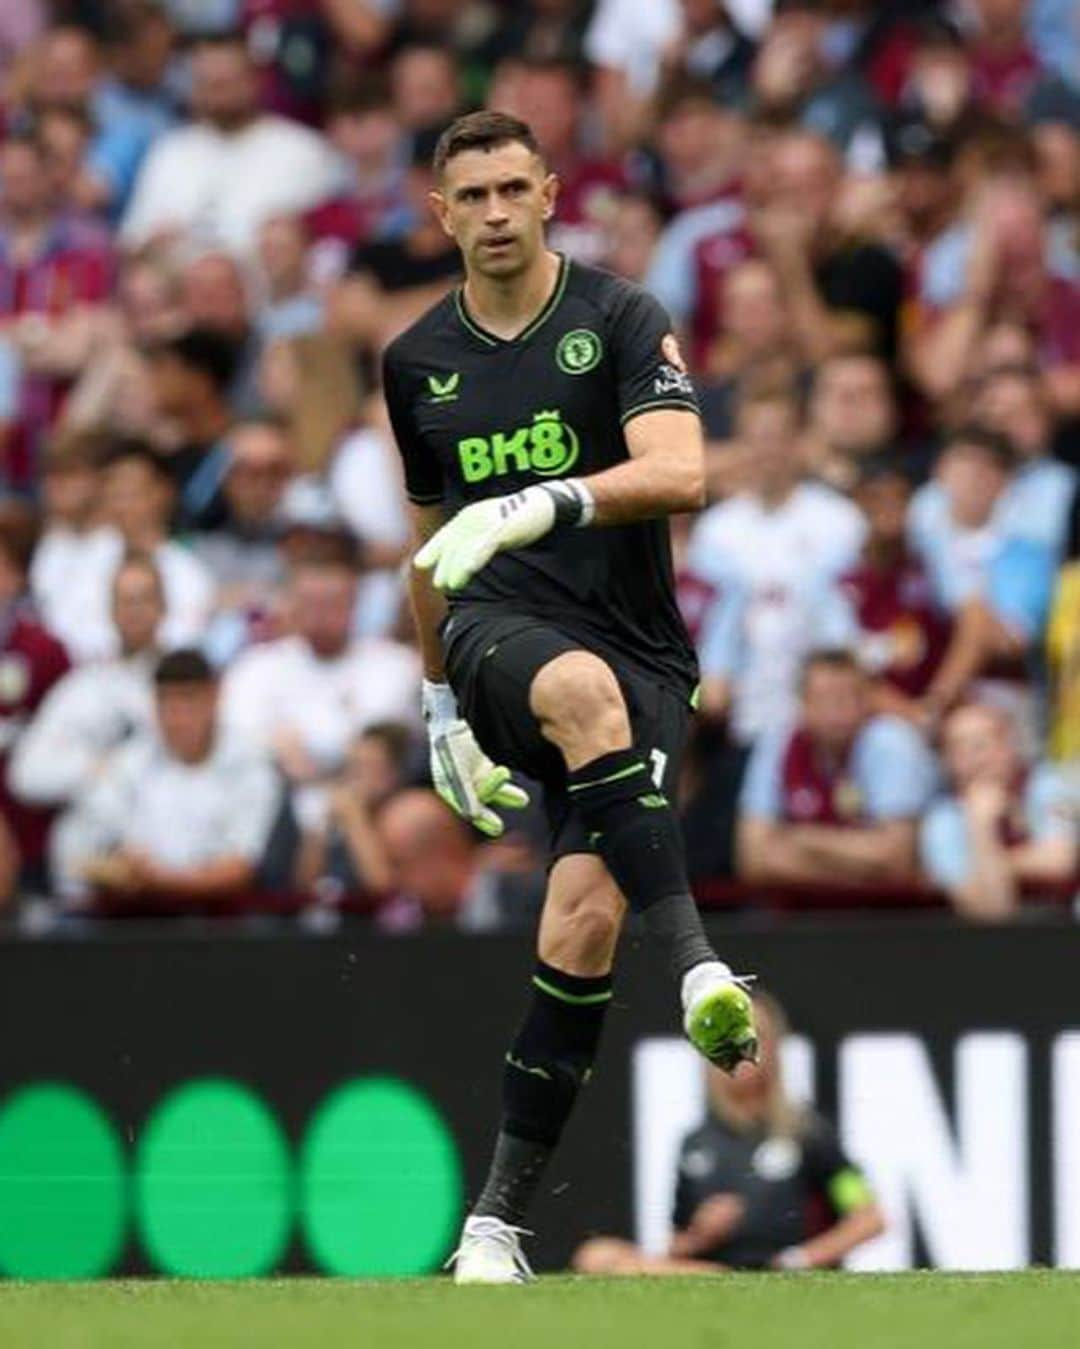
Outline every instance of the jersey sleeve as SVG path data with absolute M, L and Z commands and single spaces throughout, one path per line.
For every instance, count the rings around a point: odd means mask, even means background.
M 435 455 L 424 444 L 415 420 L 413 402 L 405 388 L 398 362 L 391 347 L 383 358 L 383 386 L 389 417 L 403 465 L 406 493 L 411 503 L 422 506 L 439 504 L 445 496 L 445 485 L 442 469 Z
M 826 1200 L 835 1217 L 840 1219 L 874 1202 L 874 1194 L 863 1172 L 844 1152 L 834 1129 L 824 1119 L 816 1118 L 812 1130 L 804 1142 L 804 1165 L 809 1186 Z
M 696 395 L 666 311 L 650 294 L 635 288 L 613 314 L 609 335 L 615 372 L 620 419 L 624 425 L 637 415 L 648 411 L 669 408 L 698 412 Z

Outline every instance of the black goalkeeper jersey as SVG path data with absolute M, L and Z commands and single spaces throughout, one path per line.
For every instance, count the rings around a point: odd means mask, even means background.
M 408 496 L 416 504 L 444 503 L 449 514 L 470 502 L 566 476 L 589 476 L 628 458 L 624 427 L 636 415 L 663 407 L 698 411 L 695 397 L 664 309 L 643 289 L 604 272 L 562 259 L 552 298 L 533 322 L 516 338 L 505 341 L 484 330 L 468 315 L 460 289 L 441 301 L 387 348 L 383 387 L 403 463 Z M 590 648 L 631 662 L 689 692 L 697 678 L 696 658 L 676 604 L 667 520 L 655 519 L 618 526 L 557 531 L 530 546 L 498 554 L 452 601 L 448 626 L 458 631 L 490 615 L 519 615 L 551 622 Z

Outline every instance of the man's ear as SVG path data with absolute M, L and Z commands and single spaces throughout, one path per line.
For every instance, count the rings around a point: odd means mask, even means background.
M 542 211 L 544 221 L 550 220 L 553 216 L 560 187 L 560 182 L 556 174 L 548 173 L 542 186 L 543 212 Z
M 444 196 L 439 190 L 434 189 L 428 193 L 428 201 L 432 211 L 444 232 L 450 238 L 454 238 L 452 227 L 450 222 L 448 206 Z

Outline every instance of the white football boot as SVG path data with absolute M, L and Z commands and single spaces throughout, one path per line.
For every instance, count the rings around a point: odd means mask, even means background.
M 681 990 L 684 1013 L 684 1030 L 689 1040 L 705 1058 L 728 1073 L 733 1072 L 742 1061 L 757 1062 L 758 1050 L 752 1001 L 747 988 L 753 976 L 734 976 L 727 965 L 720 961 L 707 961 L 693 967 L 684 977 Z
M 535 1277 L 521 1248 L 520 1238 L 528 1233 L 493 1216 L 469 1216 L 466 1220 L 458 1249 L 446 1264 L 454 1267 L 454 1281 L 458 1284 L 520 1284 L 531 1282 Z

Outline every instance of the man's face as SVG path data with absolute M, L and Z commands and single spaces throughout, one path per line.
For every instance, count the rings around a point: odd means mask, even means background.
M 1047 451 L 1051 432 L 1050 420 L 1035 379 L 1020 375 L 1000 374 L 989 379 L 978 401 L 978 413 L 989 426 L 1009 439 L 1015 451 L 1027 457 L 1035 457 Z
M 820 665 L 811 667 L 807 674 L 803 692 L 803 722 L 812 739 L 824 748 L 838 752 L 851 745 L 867 714 L 865 681 L 857 670 Z
M 772 184 L 769 199 L 771 204 L 804 215 L 819 227 L 828 219 L 834 203 L 839 179 L 838 162 L 827 143 L 800 132 L 779 140 L 772 153 Z
M 881 448 L 891 437 L 894 430 L 894 405 L 884 366 L 875 358 L 867 356 L 835 359 L 821 368 L 812 403 L 813 427 L 833 450 L 852 455 L 865 454 Z
M 299 567 L 292 580 L 291 597 L 295 629 L 309 644 L 318 657 L 328 658 L 340 655 L 350 641 L 356 594 L 356 581 L 351 571 L 342 566 L 308 566 Z
M 526 68 L 521 72 L 517 92 L 517 115 L 531 126 L 543 153 L 551 163 L 574 154 L 579 127 L 580 103 L 577 86 L 569 73 L 558 70 L 535 70 Z
M 470 150 L 453 157 L 446 166 L 440 188 L 432 193 L 431 199 L 445 232 L 456 241 L 469 271 L 501 279 L 518 275 L 529 267 L 544 247 L 544 224 L 553 213 L 557 182 L 552 174 L 546 174 L 541 160 L 522 144 L 512 141 L 488 151 Z
M 432 47 L 405 48 L 395 60 L 391 74 L 394 108 L 400 122 L 408 129 L 415 130 L 449 121 L 456 113 L 460 98 L 457 80 L 457 67 L 449 53 Z
M 37 150 L 31 146 L 14 142 L 7 142 L 0 153 L 0 199 L 6 211 L 16 218 L 34 214 L 44 208 L 48 192 L 48 177 L 45 165 Z
M 1004 714 L 993 708 L 973 706 L 959 709 L 950 716 L 944 728 L 943 749 L 946 767 L 955 789 L 961 794 L 978 781 L 1010 786 L 1019 766 L 1012 737 Z
M 730 270 L 725 279 L 722 306 L 724 327 L 747 355 L 773 354 L 790 335 L 790 327 L 777 275 L 768 264 L 758 260 L 749 260 Z
M 192 106 L 197 116 L 224 132 L 240 129 L 257 114 L 258 92 L 254 70 L 245 50 L 237 44 L 225 46 L 207 46 L 197 49 L 192 65 Z
M 907 511 L 912 491 L 905 479 L 898 475 L 878 477 L 860 487 L 856 494 L 856 502 L 866 518 L 871 539 L 877 542 L 895 544 L 903 541 L 906 536 Z
M 182 762 L 194 764 L 206 759 L 213 744 L 217 705 L 217 684 L 211 681 L 169 684 L 157 688 L 156 703 L 157 719 L 161 737 L 170 753 Z
M 990 454 L 979 446 L 968 446 L 958 442 L 947 449 L 936 474 L 947 498 L 952 519 L 964 529 L 981 529 L 989 520 L 994 507 L 1007 481 L 1007 475 Z
M 166 613 L 159 578 L 145 566 L 128 565 L 121 568 L 115 578 L 113 592 L 113 622 L 121 641 L 121 647 L 125 654 L 132 654 L 151 648 L 154 644 L 158 628 Z
M 93 40 L 85 32 L 73 27 L 57 28 L 43 40 L 34 80 L 34 93 L 38 102 L 44 105 L 55 104 L 70 106 L 83 106 L 92 96 L 98 73 L 98 59 Z
M 183 304 L 190 326 L 205 327 L 232 337 L 245 334 L 249 323 L 247 295 L 243 276 L 235 259 L 228 255 L 215 253 L 204 256 L 190 265 L 183 275 Z
M 739 416 L 738 439 L 746 448 L 753 478 L 759 485 L 766 485 L 777 477 L 786 477 L 795 471 L 797 465 L 799 428 L 793 409 L 782 401 L 751 404 Z
M 284 433 L 272 426 L 252 425 L 236 429 L 229 439 L 230 464 L 224 485 L 224 493 L 232 515 L 242 524 L 261 525 L 270 521 L 280 502 L 291 471 L 289 448 Z
M 96 504 L 100 488 L 100 475 L 97 470 L 84 463 L 73 462 L 68 464 L 58 464 L 47 468 L 42 479 L 45 513 L 49 519 L 65 523 L 80 524 Z
M 172 505 L 172 492 L 167 482 L 143 462 L 133 459 L 119 461 L 105 470 L 103 501 L 105 516 L 128 541 L 138 541 L 149 533 L 164 532 Z

